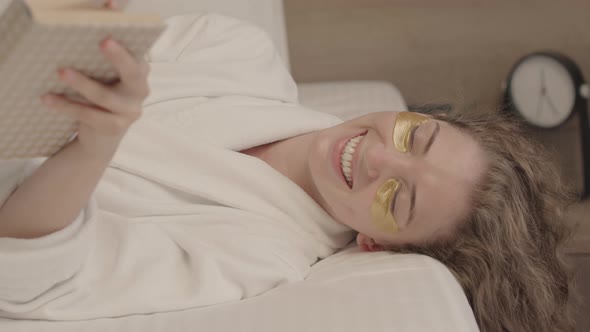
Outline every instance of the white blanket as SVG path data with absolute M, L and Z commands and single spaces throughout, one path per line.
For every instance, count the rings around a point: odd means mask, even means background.
M 152 50 L 151 95 L 147 102 L 144 115 L 129 131 L 87 207 L 72 225 L 56 233 L 35 240 L 0 239 L 0 316 L 25 319 L 73 320 L 179 310 L 238 300 L 258 295 L 283 284 L 302 280 L 316 261 L 331 254 L 351 241 L 355 232 L 333 220 L 300 188 L 262 161 L 236 151 L 335 125 L 341 122 L 337 118 L 300 107 L 296 103 L 296 87 L 266 35 L 258 29 L 235 20 L 214 15 L 194 15 L 170 19 L 168 31 Z M 28 165 L 23 176 L 0 178 L 4 194 L 11 185 L 9 180 L 28 176 L 42 160 L 36 160 Z

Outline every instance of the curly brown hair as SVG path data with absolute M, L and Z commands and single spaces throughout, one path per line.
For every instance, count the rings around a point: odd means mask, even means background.
M 564 260 L 563 251 L 565 243 L 571 235 L 571 230 L 563 221 L 563 211 L 575 198 L 561 180 L 557 170 L 542 147 L 526 135 L 526 128 L 517 119 L 502 112 L 477 113 L 472 112 L 436 118 L 445 121 L 472 135 L 487 153 L 489 163 L 486 174 L 472 196 L 472 208 L 468 216 L 460 223 L 453 237 L 424 244 L 395 248 L 396 252 L 412 252 L 431 256 L 446 265 L 460 283 L 469 301 L 481 331 L 574 331 L 573 315 L 570 301 L 572 280 L 572 272 Z

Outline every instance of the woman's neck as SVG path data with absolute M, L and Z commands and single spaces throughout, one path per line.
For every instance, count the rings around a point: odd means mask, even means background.
M 241 151 L 241 152 L 258 158 L 262 160 L 296 184 L 301 188 L 317 202 L 317 190 L 312 182 L 307 160 L 309 153 L 309 148 L 315 136 L 314 132 L 310 133 L 267 144 Z

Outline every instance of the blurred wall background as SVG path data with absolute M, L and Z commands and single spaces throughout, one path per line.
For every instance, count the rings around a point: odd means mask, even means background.
M 574 59 L 584 71 L 586 79 L 590 81 L 590 0 L 491 0 L 285 0 L 286 19 L 293 75 L 298 82 L 358 79 L 379 79 L 391 81 L 399 88 L 409 104 L 443 102 L 452 102 L 461 107 L 471 108 L 477 105 L 495 105 L 501 94 L 500 86 L 519 57 L 534 51 L 551 49 L 565 53 Z

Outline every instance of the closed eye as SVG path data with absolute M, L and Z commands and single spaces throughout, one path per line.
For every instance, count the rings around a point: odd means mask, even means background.
M 399 189 L 395 191 L 394 195 L 391 199 L 390 205 L 390 212 L 392 216 L 394 215 L 395 207 L 395 203 L 398 196 L 398 194 L 401 190 L 402 189 L 401 186 L 402 186 L 400 183 L 400 188 L 397 188 Z
M 421 126 L 417 126 L 413 128 L 410 134 L 409 143 L 408 151 L 412 151 L 413 145 L 414 145 L 415 135 L 416 130 Z
M 429 136 L 429 138 L 426 143 L 424 143 L 423 153 L 427 153 L 434 140 L 440 130 L 440 126 L 437 122 L 433 122 L 434 126 L 432 130 L 428 130 L 428 132 L 432 132 Z M 416 139 L 416 131 L 425 126 L 428 128 L 433 127 L 429 124 L 432 122 L 428 122 L 420 125 L 412 129 L 412 131 L 410 135 L 408 152 L 409 151 L 411 151 Z M 427 133 L 419 133 L 424 136 Z M 422 131 L 426 130 L 427 129 L 423 129 Z M 426 140 L 426 138 L 423 139 Z

